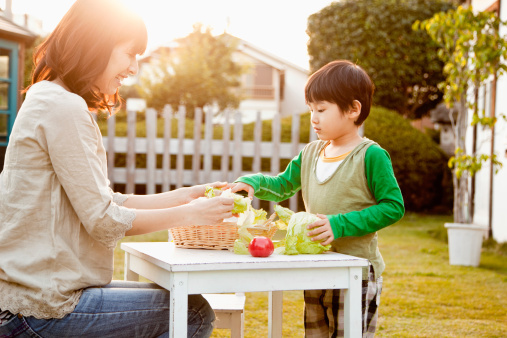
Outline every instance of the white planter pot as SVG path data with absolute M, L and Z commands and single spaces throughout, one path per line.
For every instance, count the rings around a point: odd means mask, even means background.
M 450 223 L 445 223 L 448 233 L 449 263 L 452 265 L 472 266 L 477 267 L 480 262 L 481 251 L 483 239 L 487 232 L 488 228 L 484 226 L 472 224 Z

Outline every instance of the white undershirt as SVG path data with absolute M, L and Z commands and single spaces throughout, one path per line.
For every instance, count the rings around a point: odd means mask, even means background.
M 317 179 L 321 182 L 325 181 L 328 178 L 335 172 L 338 167 L 343 161 L 344 160 L 341 160 L 333 162 L 324 162 L 322 158 L 320 156 L 317 162 L 316 171 Z
M 320 182 L 324 182 L 327 179 L 336 171 L 339 166 L 348 155 L 350 151 L 344 154 L 340 155 L 336 157 L 325 157 L 325 148 L 330 144 L 328 143 L 322 150 L 317 161 L 316 170 L 316 174 L 317 178 Z

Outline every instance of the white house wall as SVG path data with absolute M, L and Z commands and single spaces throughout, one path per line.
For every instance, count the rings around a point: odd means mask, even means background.
M 480 171 L 476 173 L 475 177 L 474 222 L 476 224 L 485 225 L 489 225 L 489 208 L 490 198 L 489 194 L 490 180 L 490 162 L 485 163 Z M 477 154 L 490 154 L 491 133 L 488 129 L 484 129 L 479 125 L 477 132 L 477 148 L 476 150 Z M 472 135 L 472 130 L 470 127 L 468 135 Z
M 272 119 L 277 112 L 277 106 L 275 100 L 258 100 L 260 99 L 253 100 L 245 99 L 240 102 L 238 110 L 242 113 L 242 121 L 245 123 L 253 122 L 255 119 L 259 110 L 261 113 L 261 118 L 264 120 L 268 119 Z
M 502 163 L 504 167 L 494 176 L 493 191 L 493 217 L 492 221 L 493 227 L 493 237 L 499 242 L 507 242 L 507 160 L 506 156 L 507 138 L 507 123 L 503 120 L 499 121 L 496 126 L 495 152 Z M 507 108 L 507 100 L 504 95 L 497 100 L 499 107 Z M 501 94 L 507 92 L 507 82 L 504 78 L 498 89 Z M 506 109 L 500 110 L 496 109 L 498 113 L 507 113 Z
M 494 152 L 503 166 L 497 173 L 493 175 L 493 189 L 492 200 L 493 205 L 492 224 L 493 236 L 496 241 L 501 242 L 507 242 L 507 189 L 507 160 L 506 156 L 507 136 L 507 123 L 500 117 L 495 127 L 495 143 Z M 473 223 L 481 225 L 489 225 L 490 188 L 490 171 L 491 167 L 488 161 L 475 176 L 474 218 Z M 477 132 L 476 153 L 489 155 L 491 151 L 491 131 L 487 128 L 479 126 Z M 497 86 L 496 109 L 496 115 L 505 114 L 505 107 L 507 107 L 507 98 L 500 93 L 507 91 L 507 82 L 505 78 L 499 78 Z M 467 140 L 471 141 L 472 128 L 469 128 L 467 135 Z M 490 107 L 486 103 L 486 114 L 489 115 L 490 111 Z M 469 152 L 471 148 L 471 142 L 466 144 Z M 486 98 L 487 103 L 490 99 L 490 95 L 488 94 Z M 482 108 L 482 98 L 478 105 Z M 489 93 L 491 86 L 487 86 Z
M 507 144 L 507 123 L 503 118 L 499 118 L 495 128 L 495 142 L 494 151 L 503 166 L 498 173 L 493 176 L 493 192 L 492 199 L 493 203 L 492 226 L 493 236 L 496 241 L 501 242 L 507 242 Z M 476 175 L 476 187 L 475 204 L 474 223 L 487 225 L 489 220 L 489 189 L 490 185 L 489 168 L 489 163 Z M 503 115 L 507 115 L 507 80 L 507 74 L 497 80 L 496 107 L 495 109 L 497 116 Z M 478 0 L 472 1 L 472 5 L 475 10 L 485 10 L 495 2 L 494 0 Z M 500 7 L 501 12 L 500 16 L 503 21 L 507 20 L 507 0 L 503 0 Z M 483 153 L 490 154 L 490 141 L 478 144 Z M 479 139 L 489 138 L 489 132 L 483 131 L 479 131 Z M 502 36 L 507 36 L 507 27 L 503 26 L 500 32 Z
M 285 71 L 285 89 L 284 98 L 281 105 L 281 109 L 282 115 L 286 116 L 287 115 L 300 114 L 309 110 L 305 102 L 304 95 L 304 89 L 306 82 L 308 78 L 308 74 L 304 73 L 299 70 L 292 69 L 291 67 L 287 67 Z
M 235 61 L 245 64 L 258 62 L 262 62 L 273 67 L 274 76 L 276 76 L 275 72 L 284 73 L 284 89 L 283 98 L 280 103 L 280 107 L 276 108 L 276 101 L 273 108 L 260 100 L 244 100 L 240 105 L 239 109 L 246 115 L 248 111 L 255 111 L 267 109 L 266 114 L 271 114 L 273 109 L 280 112 L 282 116 L 287 116 L 295 114 L 300 114 L 308 111 L 304 98 L 304 88 L 309 75 L 307 70 L 283 61 L 263 51 L 260 51 L 249 45 L 243 44 L 238 53 L 233 54 Z M 278 89 L 279 79 L 277 76 L 272 83 L 276 90 Z
M 499 119 L 495 127 L 495 152 L 498 156 L 498 160 L 502 161 L 503 167 L 494 177 L 493 192 L 493 218 L 492 222 L 493 228 L 493 235 L 496 240 L 500 242 L 507 242 L 507 160 L 506 156 L 507 146 L 507 122 L 503 119 Z M 503 114 L 507 116 L 507 96 L 504 94 L 507 93 L 507 75 L 505 75 L 498 80 L 496 100 L 496 109 L 497 115 Z M 501 11 L 500 16 L 503 21 L 507 20 L 507 1 L 503 0 L 500 9 Z M 500 33 L 503 36 L 507 36 L 507 27 L 502 26 Z
M 484 11 L 496 2 L 496 0 L 472 0 L 472 6 L 475 11 Z

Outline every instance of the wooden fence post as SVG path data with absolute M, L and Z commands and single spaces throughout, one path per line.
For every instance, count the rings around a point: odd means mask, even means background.
M 157 114 L 156 110 L 152 108 L 148 108 L 145 112 L 146 126 L 146 137 L 147 141 L 146 158 L 146 190 L 147 194 L 152 194 L 156 193 L 156 156 L 155 141 L 157 137 Z
M 233 180 L 241 176 L 242 166 L 242 151 L 243 131 L 243 127 L 241 119 L 241 112 L 237 111 L 235 113 L 234 137 L 233 163 Z
M 192 155 L 192 181 L 194 185 L 202 183 L 200 177 L 201 167 L 201 137 L 202 117 L 203 113 L 201 108 L 195 108 L 194 113 L 194 132 L 193 136 L 194 144 L 194 151 Z
M 136 123 L 137 117 L 136 111 L 127 111 L 127 143 L 126 166 L 126 193 L 130 194 L 135 192 L 135 188 L 136 174 L 135 170 L 136 164 L 136 153 L 135 149 L 136 137 Z
M 212 180 L 211 176 L 212 168 L 212 148 L 213 128 L 213 124 L 212 120 L 213 116 L 213 112 L 209 107 L 205 113 L 205 143 L 206 143 L 204 151 L 203 160 L 204 175 L 203 179 L 203 183 L 210 183 Z
M 115 155 L 116 123 L 116 117 L 114 114 L 108 118 L 107 123 L 108 136 L 107 151 L 106 149 L 107 155 L 107 162 L 108 178 L 110 182 L 110 187 L 113 188 L 115 183 L 114 178 L 114 171 Z
M 275 113 L 272 122 L 272 141 L 273 153 L 271 159 L 271 175 L 275 176 L 279 174 L 280 170 L 280 153 L 281 131 L 281 118 L 280 113 Z M 275 202 L 270 202 L 270 208 L 269 213 L 273 213 Z
M 252 169 L 253 173 L 257 173 L 261 172 L 261 153 L 262 131 L 262 125 L 261 112 L 257 110 L 254 131 L 254 155 L 252 161 Z M 260 201 L 258 199 L 254 199 L 252 205 L 255 209 L 259 209 L 260 205 Z
M 184 145 L 185 127 L 186 107 L 180 104 L 178 112 L 178 149 L 176 163 L 176 187 L 179 188 L 183 186 L 184 178 Z
M 166 105 L 163 110 L 164 128 L 163 140 L 162 157 L 162 192 L 170 190 L 171 178 L 171 166 L 170 145 L 172 130 L 172 109 L 170 105 Z
M 224 116 L 223 132 L 222 143 L 222 147 L 221 170 L 221 180 L 227 182 L 231 181 L 236 178 L 230 177 L 229 162 L 230 164 L 230 133 L 231 135 L 230 126 L 230 118 L 231 114 L 229 109 L 227 109 L 223 112 Z
M 293 114 L 292 117 L 291 131 L 292 149 L 292 156 L 296 156 L 299 152 L 300 134 L 300 115 L 298 114 Z M 293 195 L 289 200 L 289 208 L 292 210 L 296 210 L 298 202 L 298 194 Z

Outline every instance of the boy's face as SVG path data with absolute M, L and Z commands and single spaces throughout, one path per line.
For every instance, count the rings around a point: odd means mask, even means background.
M 320 140 L 333 141 L 357 132 L 357 127 L 354 123 L 354 120 L 358 117 L 348 112 L 343 112 L 336 103 L 325 101 L 309 102 L 308 104 L 311 112 L 311 122 L 314 130 L 317 134 Z

